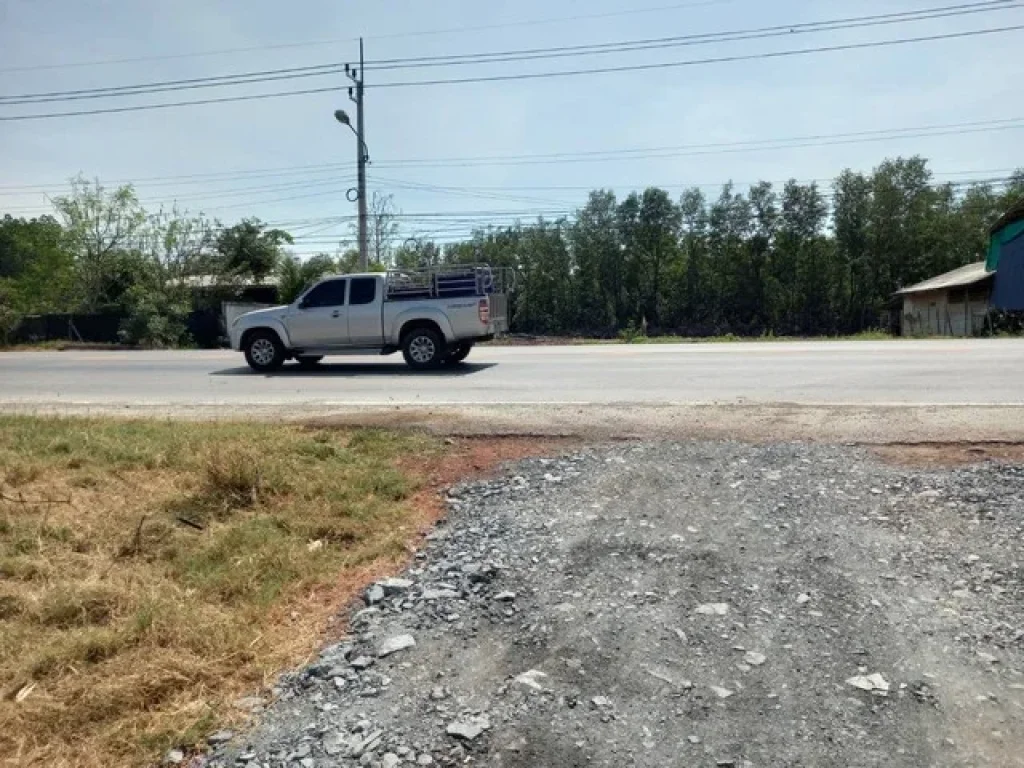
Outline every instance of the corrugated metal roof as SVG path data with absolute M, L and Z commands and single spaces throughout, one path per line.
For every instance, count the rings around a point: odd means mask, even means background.
M 986 262 L 981 261 L 951 271 L 897 291 L 897 295 L 926 292 L 971 285 L 980 282 L 995 273 L 986 271 Z

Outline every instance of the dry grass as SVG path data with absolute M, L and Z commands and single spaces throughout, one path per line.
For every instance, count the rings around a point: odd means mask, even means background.
M 395 567 L 406 555 L 408 543 L 428 520 L 411 498 L 425 479 L 398 460 L 413 453 L 441 455 L 431 438 L 374 431 L 334 431 L 250 424 L 198 424 L 0 417 L 0 763 L 15 765 L 110 767 L 146 764 L 170 747 L 199 740 L 211 727 L 241 719 L 231 701 L 263 690 L 279 671 L 300 661 L 316 648 L 332 612 L 364 582 Z

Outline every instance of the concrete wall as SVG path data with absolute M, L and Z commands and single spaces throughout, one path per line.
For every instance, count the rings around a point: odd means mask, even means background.
M 904 296 L 901 329 L 902 336 L 952 336 L 959 337 L 977 335 L 983 328 L 989 304 L 987 288 L 982 292 L 974 290 L 969 293 L 966 309 L 963 288 L 914 294 Z

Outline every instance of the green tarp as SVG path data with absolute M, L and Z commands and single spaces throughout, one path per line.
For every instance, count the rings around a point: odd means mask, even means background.
M 986 271 L 993 272 L 997 270 L 1002 246 L 1022 233 L 1024 233 L 1024 220 L 1019 220 L 1006 226 L 993 234 L 990 241 L 990 245 L 986 262 Z

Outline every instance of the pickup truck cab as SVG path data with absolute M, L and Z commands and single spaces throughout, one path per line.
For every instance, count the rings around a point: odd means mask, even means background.
M 232 348 L 243 353 L 249 366 L 259 372 L 275 370 L 291 358 L 306 366 L 315 366 L 324 356 L 333 355 L 402 352 L 407 364 L 414 369 L 428 369 L 463 361 L 477 341 L 488 340 L 508 330 L 508 294 L 514 277 L 510 271 L 481 265 L 455 266 L 326 277 L 313 285 L 292 304 L 250 312 L 236 319 L 229 330 Z

